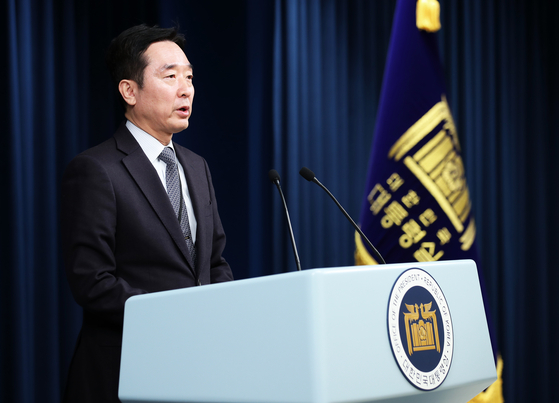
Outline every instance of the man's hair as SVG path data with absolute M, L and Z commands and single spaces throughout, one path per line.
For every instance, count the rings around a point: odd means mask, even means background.
M 150 45 L 157 42 L 168 41 L 175 42 L 184 52 L 185 40 L 184 35 L 178 32 L 178 28 L 161 28 L 157 26 L 151 27 L 144 24 L 129 28 L 113 39 L 108 49 L 106 57 L 106 61 L 113 79 L 117 87 L 122 80 L 127 79 L 135 81 L 141 89 L 143 88 L 144 76 L 144 70 L 148 63 L 144 54 Z

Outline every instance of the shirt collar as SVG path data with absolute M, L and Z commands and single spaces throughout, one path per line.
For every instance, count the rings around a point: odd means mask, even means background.
M 131 122 L 127 120 L 126 126 L 138 143 L 150 161 L 153 163 L 158 160 L 159 156 L 165 147 L 171 147 L 176 154 L 172 141 L 166 146 L 160 143 L 157 139 L 135 125 Z

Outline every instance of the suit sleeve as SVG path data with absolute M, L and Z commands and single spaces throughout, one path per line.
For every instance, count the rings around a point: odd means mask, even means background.
M 216 283 L 229 281 L 233 280 L 233 275 L 229 265 L 223 257 L 222 255 L 226 242 L 226 236 L 219 216 L 217 202 L 209 168 L 206 161 L 204 159 L 204 164 L 206 172 L 212 205 L 213 225 L 212 250 L 210 260 L 210 277 L 211 283 Z
M 146 293 L 147 291 L 132 287 L 124 280 L 116 275 L 117 271 L 115 256 L 116 217 L 117 213 L 115 196 L 111 180 L 104 167 L 93 157 L 82 154 L 74 159 L 66 169 L 61 186 L 61 239 L 67 277 L 75 300 L 88 312 L 116 325 L 122 324 L 125 301 L 131 296 Z

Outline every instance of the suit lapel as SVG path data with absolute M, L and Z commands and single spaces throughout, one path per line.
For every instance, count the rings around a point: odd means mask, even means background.
M 178 221 L 167 194 L 155 169 L 144 153 L 139 145 L 123 123 L 114 135 L 118 149 L 127 154 L 122 160 L 123 163 L 132 177 L 139 187 L 178 247 L 186 259 L 192 272 L 195 273 L 194 266 Z

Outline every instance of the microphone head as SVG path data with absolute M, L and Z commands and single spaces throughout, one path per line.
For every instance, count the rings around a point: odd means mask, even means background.
M 276 170 L 275 169 L 271 169 L 268 174 L 269 178 L 272 183 L 276 183 L 276 181 L 280 182 L 280 176 Z
M 304 167 L 299 171 L 300 175 L 308 181 L 312 181 L 315 179 L 315 175 L 313 171 L 306 167 Z

